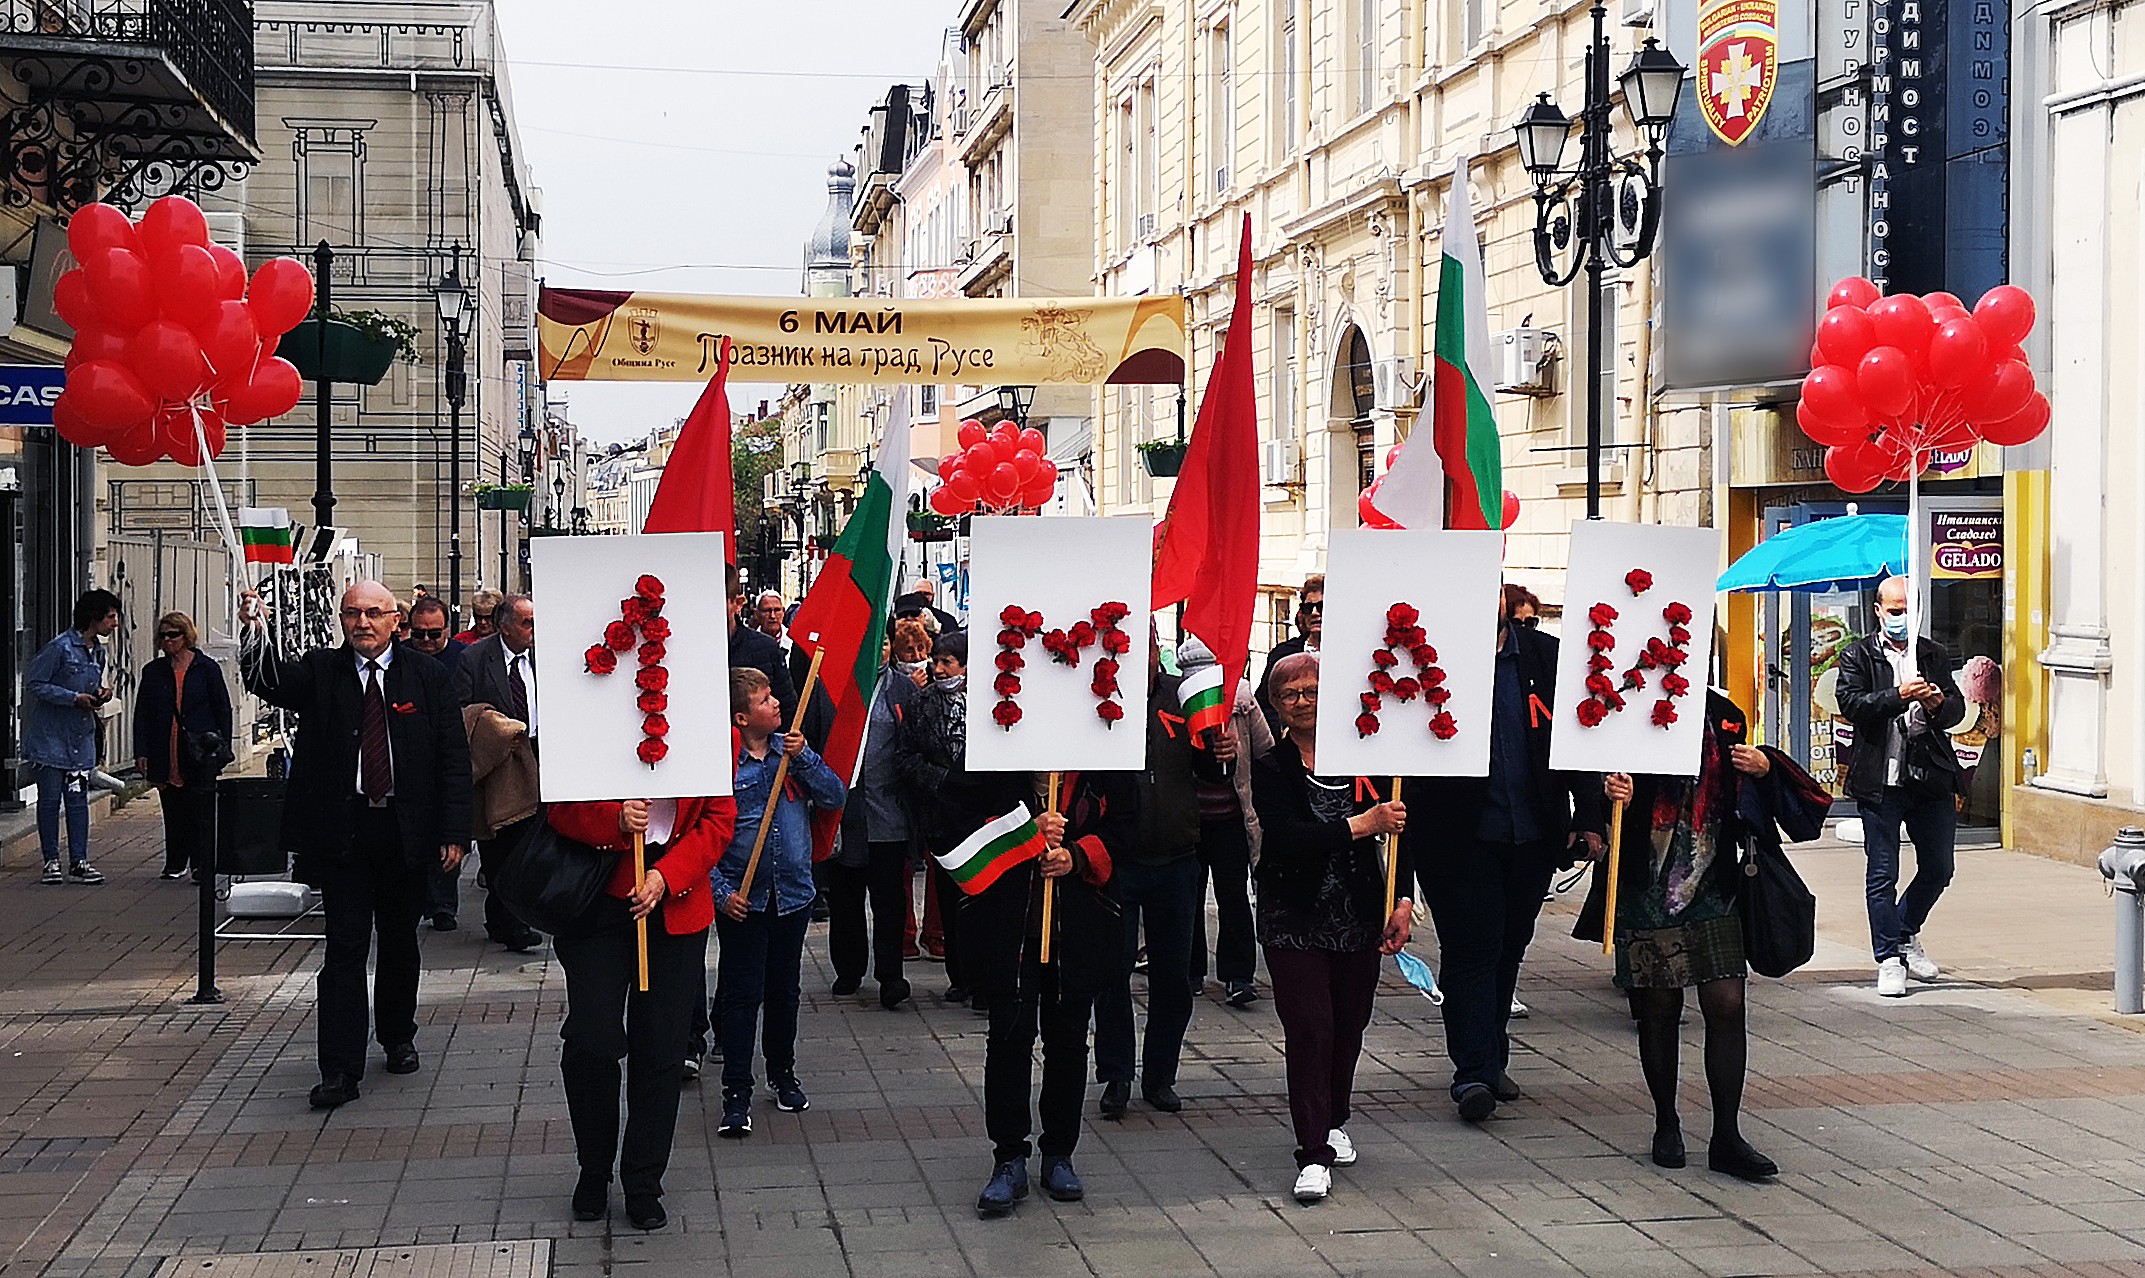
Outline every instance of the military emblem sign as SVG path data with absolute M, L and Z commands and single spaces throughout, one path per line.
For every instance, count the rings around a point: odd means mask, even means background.
M 1710 131 L 1731 146 L 1739 145 L 1754 129 L 1765 113 L 1777 82 L 1779 61 L 1778 0 L 1701 0 L 1698 19 L 1697 102 Z

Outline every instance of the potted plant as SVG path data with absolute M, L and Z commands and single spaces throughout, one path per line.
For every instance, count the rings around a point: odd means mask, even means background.
M 499 484 L 477 483 L 471 489 L 480 510 L 491 510 L 527 512 L 533 492 L 532 486 L 527 484 Z
M 932 511 L 912 511 L 906 516 L 910 539 L 919 542 L 936 542 L 951 541 L 954 535 L 953 521 L 949 518 Z
M 277 349 L 306 379 L 365 385 L 378 385 L 394 362 L 416 363 L 418 330 L 406 320 L 377 311 L 335 311 L 323 321 L 316 316 L 302 321 L 282 337 Z
M 1148 473 L 1155 477 L 1173 477 L 1179 474 L 1188 448 L 1187 440 L 1173 438 L 1146 441 L 1138 444 L 1136 448 Z

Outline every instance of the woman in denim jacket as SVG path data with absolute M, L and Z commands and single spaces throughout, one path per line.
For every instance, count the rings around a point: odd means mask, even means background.
M 86 591 L 74 605 L 72 628 L 51 640 L 32 660 L 25 675 L 27 711 L 23 739 L 23 758 L 34 768 L 38 793 L 38 832 L 43 865 L 42 883 L 103 883 L 104 877 L 89 861 L 88 781 L 96 763 L 99 710 L 114 695 L 107 680 L 108 659 L 104 643 L 118 628 L 121 603 L 116 595 L 104 589 Z M 60 865 L 59 816 L 64 802 L 71 866 L 64 874 Z

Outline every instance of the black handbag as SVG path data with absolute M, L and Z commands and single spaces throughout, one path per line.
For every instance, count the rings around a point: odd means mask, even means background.
M 616 867 L 617 856 L 569 838 L 552 829 L 540 810 L 524 840 L 499 863 L 487 866 L 489 889 L 498 894 L 515 916 L 535 930 L 555 935 L 574 932 L 586 919 Z
M 197 732 L 182 730 L 179 734 L 180 763 L 182 774 L 193 781 L 204 781 L 214 778 L 235 760 L 235 754 L 229 739 L 223 734 L 213 730 Z
M 1751 969 L 1766 977 L 1781 978 L 1808 963 L 1814 955 L 1816 900 L 1779 845 L 1760 840 L 1746 843 L 1738 905 L 1744 936 L 1745 955 Z

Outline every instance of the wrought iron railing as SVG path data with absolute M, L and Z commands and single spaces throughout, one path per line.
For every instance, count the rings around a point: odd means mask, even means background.
M 206 104 L 250 142 L 256 120 L 252 0 L 0 0 L 0 36 L 29 36 L 160 49 Z

